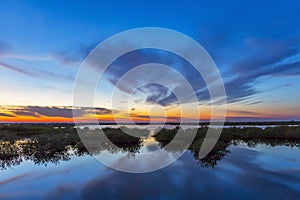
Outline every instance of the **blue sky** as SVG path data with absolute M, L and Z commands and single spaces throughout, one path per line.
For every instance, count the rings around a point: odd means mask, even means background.
M 81 1 L 2 1 L 0 4 L 0 69 L 1 77 L 0 84 L 2 115 L 9 115 L 17 116 L 9 106 L 22 106 L 21 111 L 31 112 L 28 106 L 38 106 L 42 109 L 46 106 L 56 106 L 60 108 L 72 105 L 72 93 L 74 80 L 81 61 L 96 44 L 113 35 L 129 29 L 143 27 L 162 27 L 172 29 L 184 33 L 200 43 L 213 58 L 223 77 L 228 100 L 228 116 L 237 119 L 300 119 L 299 96 L 300 86 L 300 24 L 299 1 L 212 1 L 208 2 L 194 1 Z M 181 73 L 185 73 L 196 88 L 196 82 L 193 78 L 192 73 L 185 64 L 169 55 L 163 55 L 153 52 L 137 52 L 127 56 L 145 57 L 161 61 L 165 60 L 166 65 L 178 61 L 177 66 L 181 64 Z M 145 101 L 158 92 L 165 92 L 160 88 L 148 91 Z M 125 57 L 117 63 L 126 66 L 135 63 Z M 165 107 L 170 105 L 158 103 L 167 98 L 161 95 L 159 101 L 150 101 Z M 111 109 L 108 102 L 99 102 L 97 106 Z M 207 100 L 206 95 L 200 94 L 199 99 L 200 104 Z M 117 79 L 118 74 L 109 74 Z M 35 110 L 35 115 L 42 115 Z

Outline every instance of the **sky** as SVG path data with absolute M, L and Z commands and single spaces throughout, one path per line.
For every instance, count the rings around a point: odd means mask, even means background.
M 228 121 L 294 120 L 300 120 L 300 24 L 299 1 L 188 1 L 85 1 L 29 1 L 1 0 L 0 5 L 0 122 L 72 122 L 73 91 L 75 79 L 82 61 L 96 45 L 109 37 L 126 30 L 143 27 L 161 27 L 171 29 L 185 34 L 201 44 L 214 61 L 222 76 L 226 92 L 227 112 L 226 116 Z M 103 85 L 96 90 L 95 98 L 96 116 L 101 121 L 111 121 L 115 117 L 125 121 L 129 118 L 138 121 L 147 121 L 150 117 L 157 121 L 161 121 L 166 117 L 166 121 L 175 121 L 182 117 L 188 121 L 210 119 L 212 103 L 206 86 L 202 78 L 198 76 L 188 62 L 171 53 L 152 49 L 129 52 L 114 61 L 106 73 Z M 124 109 L 121 98 L 116 106 L 112 106 L 112 100 L 109 94 L 114 88 L 121 93 L 126 93 L 131 82 L 126 82 L 120 87 L 116 83 L 126 72 L 138 65 L 156 61 L 165 64 L 176 70 L 186 78 L 196 92 L 198 108 L 201 115 L 191 113 L 183 115 L 180 110 L 180 106 L 171 89 L 157 84 L 144 85 L 132 96 L 133 100 Z M 87 121 L 94 113 L 93 108 L 86 106 L 74 108 L 83 121 Z M 135 81 L 144 81 L 146 76 L 137 76 Z M 170 85 L 175 85 L 177 78 L 170 78 Z M 152 74 L 153 79 L 161 77 L 161 73 Z

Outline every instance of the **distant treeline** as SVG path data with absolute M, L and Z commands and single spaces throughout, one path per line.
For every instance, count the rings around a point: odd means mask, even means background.
M 275 125 L 300 125 L 300 121 L 250 121 L 244 121 L 242 122 L 224 122 L 224 125 L 229 126 L 239 126 L 248 125 L 252 126 L 259 125 L 265 126 L 270 125 L 268 126 Z M 50 126 L 74 126 L 76 125 L 73 123 L 1 123 L 0 121 L 0 125 L 3 124 L 13 124 L 38 125 L 44 125 L 46 124 Z M 210 122 L 207 121 L 203 122 L 200 121 L 199 123 L 193 122 L 185 122 L 181 123 L 175 122 L 168 122 L 164 124 L 168 125 L 199 125 L 203 126 L 210 125 Z M 102 125 L 130 125 L 133 123 L 118 123 L 100 122 L 97 124 Z M 75 124 L 77 125 L 98 125 L 94 123 L 78 123 L 80 124 Z M 149 125 L 149 123 L 145 122 L 137 122 L 136 125 Z M 215 121 L 217 122 L 211 122 L 212 125 L 216 124 L 217 125 L 222 123 L 223 122 L 219 122 Z M 153 125 L 161 125 L 164 123 L 150 123 Z

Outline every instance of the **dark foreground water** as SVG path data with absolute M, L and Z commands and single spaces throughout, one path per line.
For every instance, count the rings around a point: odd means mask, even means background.
M 21 160 L 11 160 L 4 165 L 0 171 L 0 199 L 117 199 L 231 199 L 298 199 L 300 195 L 300 148 L 282 145 L 272 146 L 265 144 L 257 144 L 251 148 L 241 142 L 235 145 L 231 144 L 221 150 L 221 154 L 208 160 L 202 161 L 195 159 L 192 152 L 188 150 L 175 162 L 169 166 L 157 171 L 141 174 L 133 174 L 116 171 L 105 166 L 90 155 L 76 155 L 70 149 L 67 156 L 62 156 L 55 160 L 41 161 L 30 158 L 20 158 Z M 139 151 L 144 152 L 156 148 L 158 144 L 149 137 Z M 158 160 L 149 160 L 149 162 L 140 164 L 149 165 L 153 162 L 161 162 Z M 118 165 L 127 164 L 126 160 L 119 160 Z M 168 151 L 171 158 L 176 152 Z

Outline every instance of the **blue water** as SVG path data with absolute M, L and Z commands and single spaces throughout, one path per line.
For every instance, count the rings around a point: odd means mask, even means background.
M 281 146 L 272 147 L 264 145 L 258 145 L 254 148 L 250 148 L 242 143 L 236 146 L 232 145 L 228 147 L 229 153 L 213 167 L 203 168 L 193 157 L 190 151 L 186 151 L 181 158 L 169 166 L 160 170 L 143 174 L 133 174 L 116 171 L 105 166 L 93 157 L 88 155 L 79 157 L 74 155 L 67 161 L 61 161 L 57 164 L 47 163 L 47 166 L 43 165 L 36 165 L 31 160 L 24 161 L 20 164 L 0 171 L 0 199 L 87 199 L 199 199 L 203 198 L 208 199 L 258 199 L 297 199 L 300 195 L 300 149 Z

